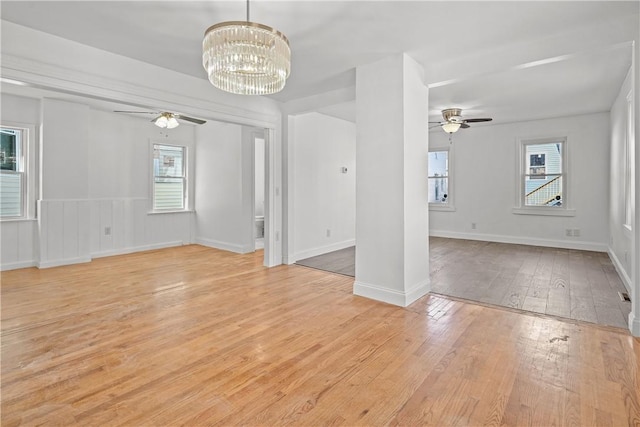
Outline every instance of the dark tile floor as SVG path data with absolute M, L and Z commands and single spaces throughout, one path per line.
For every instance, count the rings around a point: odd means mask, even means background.
M 627 328 L 628 315 L 631 309 L 631 303 L 622 301 L 618 293 L 627 291 L 606 253 L 540 247 L 489 242 L 430 237 L 430 261 L 432 292 L 475 301 L 605 325 Z M 299 261 L 297 264 L 353 276 L 355 275 L 355 249 L 354 247 Z
M 622 301 L 618 293 L 627 291 L 606 253 L 465 240 L 436 238 L 430 239 L 430 260 L 432 292 L 545 314 L 625 328 L 632 303 Z

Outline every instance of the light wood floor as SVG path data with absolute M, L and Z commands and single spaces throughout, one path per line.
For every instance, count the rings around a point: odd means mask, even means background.
M 31 425 L 135 426 L 212 425 L 439 425 L 640 426 L 640 342 L 623 330 L 466 303 L 430 295 L 403 309 L 352 295 L 353 278 L 297 266 L 261 267 L 262 254 L 237 255 L 195 245 L 100 259 L 87 264 L 40 270 L 34 268 L 3 272 L 1 288 L 2 426 Z

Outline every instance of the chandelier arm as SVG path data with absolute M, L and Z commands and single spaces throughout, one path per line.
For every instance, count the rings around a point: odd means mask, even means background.
M 246 17 L 247 15 L 246 20 L 248 22 L 250 22 L 250 6 L 249 1 L 251 0 L 247 0 L 247 5 L 246 9 L 247 9 Z

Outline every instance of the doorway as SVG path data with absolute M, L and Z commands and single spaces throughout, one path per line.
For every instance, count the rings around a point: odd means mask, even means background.
M 265 139 L 263 133 L 255 132 L 253 135 L 254 159 L 253 165 L 254 177 L 254 192 L 253 215 L 254 220 L 253 225 L 253 234 L 254 250 L 259 250 L 265 248 L 265 182 L 266 184 L 265 174 L 266 170 L 265 165 Z

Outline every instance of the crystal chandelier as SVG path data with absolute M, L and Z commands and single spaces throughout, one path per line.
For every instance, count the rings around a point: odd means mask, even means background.
M 247 95 L 263 95 L 276 93 L 283 89 L 290 72 L 290 58 L 291 54 L 288 39 L 280 32 L 270 27 L 249 21 L 249 0 L 247 0 L 247 20 L 222 22 L 212 26 L 206 30 L 203 42 L 203 65 L 208 75 L 209 80 L 215 87 L 231 93 Z

